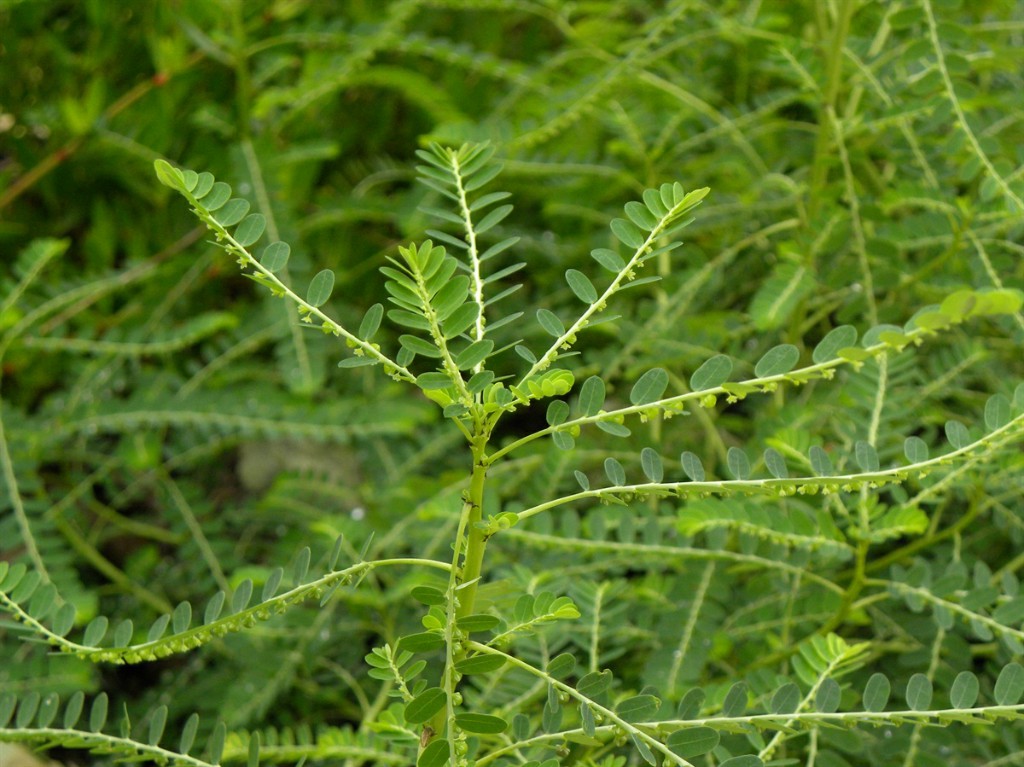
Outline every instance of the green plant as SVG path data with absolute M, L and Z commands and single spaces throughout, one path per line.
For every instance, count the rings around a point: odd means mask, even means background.
M 693 764 L 698 765 L 1007 763 L 1020 751 L 1022 618 L 1020 484 L 1024 394 L 1021 364 L 1021 219 L 1014 35 L 1005 3 L 867 3 L 738 5 L 489 3 L 484 11 L 446 0 L 358 5 L 336 20 L 302 4 L 183 3 L 180 28 L 145 10 L 155 68 L 171 86 L 130 124 L 122 112 L 158 78 L 103 107 L 104 89 L 132 77 L 106 63 L 79 95 L 57 94 L 77 161 L 64 169 L 48 155 L 1 195 L 35 234 L 6 275 L 0 312 L 1 605 L 15 620 L 0 627 L 0 739 L 180 764 L 261 763 Z M 118 227 L 166 199 L 139 181 L 141 162 L 182 156 L 245 189 L 156 160 L 160 181 L 191 204 L 201 226 L 181 235 L 175 205 L 149 227 Z M 114 34 L 133 34 L 104 3 L 82 12 Z M 264 291 L 217 274 L 225 250 Z M 420 139 L 419 184 L 412 184 L 403 148 Z M 122 179 L 129 192 L 109 197 L 94 177 Z M 679 177 L 711 185 L 714 195 L 663 182 Z M 52 41 L 55 66 L 77 60 Z M 211 232 L 216 248 L 190 247 Z M 71 212 L 46 215 L 55 198 Z

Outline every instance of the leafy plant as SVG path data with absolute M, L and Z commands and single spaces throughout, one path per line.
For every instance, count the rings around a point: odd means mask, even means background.
M 38 238 L 22 250 L 6 283 L 0 352 L 7 380 L 0 443 L 4 488 L 0 605 L 11 618 L 1 647 L 0 740 L 172 764 L 295 763 L 598 765 L 929 764 L 940 757 L 998 762 L 1020 751 L 1014 724 L 1024 713 L 1024 597 L 1019 596 L 1020 485 L 1024 398 L 1019 352 L 1024 301 L 1014 246 L 1024 211 L 1012 162 L 1013 120 L 976 124 L 986 99 L 961 95 L 987 65 L 952 49 L 970 43 L 922 3 L 756 11 L 598 6 L 591 15 L 550 4 L 494 4 L 472 36 L 548 27 L 568 35 L 555 61 L 501 59 L 501 43 L 471 49 L 408 29 L 443 30 L 428 8 L 462 9 L 463 3 L 394 2 L 377 23 L 319 37 L 309 31 L 325 20 L 297 10 L 295 36 L 244 45 L 260 21 L 231 6 L 217 36 L 186 28 L 201 49 L 229 67 L 238 88 L 237 186 L 155 159 L 158 181 L 188 203 L 206 235 L 264 290 L 262 304 L 205 291 L 218 310 L 174 307 L 215 259 L 175 257 L 177 282 L 161 286 L 159 260 L 52 287 L 40 280 L 74 248 L 66 238 Z M 339 89 L 384 86 L 433 110 L 414 185 L 377 198 L 325 202 L 300 166 L 331 153 L 300 142 L 303 115 Z M 525 96 L 468 119 L 412 67 L 370 62 L 383 49 L 517 84 Z M 384 220 L 378 283 L 365 265 L 330 252 L 315 215 L 301 224 L 300 206 L 318 200 L 352 238 L 370 243 L 368 220 Z M 343 66 L 316 61 L 286 84 L 287 61 L 260 57 L 265 46 L 336 44 L 346 43 Z M 683 75 L 689 57 L 734 89 L 735 116 L 696 95 L 700 83 Z M 657 178 L 700 142 L 715 150 L 684 175 L 711 182 L 715 192 Z M 297 160 L 275 160 L 270 135 L 253 139 L 251 115 L 289 128 Z M 66 108 L 83 138 L 102 107 L 102 87 Z M 236 449 L 242 487 L 226 492 L 214 458 Z M 52 333 L 94 302 L 117 320 L 84 319 L 79 333 Z M 715 32 L 705 53 L 680 28 L 691 14 Z M 49 354 L 74 360 L 66 379 L 28 364 Z M 971 33 L 1011 36 L 1002 23 L 980 20 Z M 787 141 L 809 127 L 804 110 L 814 111 L 812 142 Z M 955 141 L 937 136 L 946 116 L 958 126 Z M 148 303 L 157 307 L 139 329 L 129 320 Z M 104 671 L 155 668 L 153 680 Z M 400 164 L 383 164 L 380 177 L 406 179 Z M 605 227 L 604 210 L 632 196 Z M 119 308 L 126 285 L 143 292 Z M 891 176 L 913 161 L 911 181 Z M 1015 89 L 992 74 L 999 96 Z M 552 187 L 523 182 L 536 172 Z

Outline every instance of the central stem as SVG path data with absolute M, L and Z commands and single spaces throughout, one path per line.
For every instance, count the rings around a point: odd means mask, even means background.
M 465 507 L 467 536 L 465 555 L 461 575 L 461 582 L 470 584 L 459 590 L 459 603 L 456 615 L 461 618 L 474 612 L 478 582 L 481 574 L 487 537 L 478 524 L 482 519 L 483 497 L 487 466 L 484 450 L 485 440 L 480 440 L 473 448 L 473 470 Z

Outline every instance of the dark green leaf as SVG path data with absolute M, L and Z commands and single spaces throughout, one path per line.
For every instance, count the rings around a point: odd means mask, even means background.
M 149 725 L 147 742 L 151 745 L 158 744 L 163 735 L 167 720 L 168 709 L 166 705 L 161 705 L 152 712 Z
M 731 686 L 724 699 L 722 706 L 722 715 L 726 717 L 737 717 L 742 716 L 747 707 L 748 697 L 748 687 L 746 683 L 741 681 L 735 683 Z
M 630 737 L 634 745 L 644 760 L 653 767 L 656 767 L 657 761 L 650 747 L 638 732 L 630 732 Z
M 497 616 L 481 613 L 464 616 L 458 619 L 456 624 L 459 629 L 466 632 L 471 633 L 487 631 L 494 629 L 500 624 L 500 620 Z
M 798 710 L 801 698 L 801 694 L 798 686 L 794 683 L 788 683 L 779 688 L 772 696 L 769 709 L 772 713 L 781 714 L 788 714 L 793 713 Z
M 90 713 L 89 728 L 92 732 L 100 732 L 106 721 L 108 709 L 108 698 L 106 692 L 101 692 L 93 701 Z
M 41 694 L 37 691 L 33 690 L 24 695 L 20 701 L 15 719 L 15 725 L 17 729 L 25 729 L 31 724 L 38 711 L 41 700 Z
M 188 718 L 183 728 L 178 749 L 181 754 L 188 754 L 193 745 L 198 731 L 199 717 L 197 713 L 192 713 Z
M 417 377 L 416 381 L 416 385 L 424 391 L 443 389 L 448 388 L 452 386 L 452 381 L 447 374 L 439 372 L 426 372 Z
M 410 591 L 410 596 L 417 601 L 428 606 L 439 605 L 444 605 L 447 600 L 444 592 L 437 588 L 430 586 L 416 586 Z
M 60 704 L 60 699 L 58 693 L 52 692 L 44 697 L 40 705 L 36 720 L 36 726 L 40 728 L 47 728 L 53 723 Z
M 561 400 L 552 400 L 549 404 L 546 413 L 546 420 L 549 426 L 553 427 L 557 426 L 566 421 L 569 415 L 569 408 L 568 404 Z
M 732 757 L 721 762 L 717 767 L 763 767 L 764 763 L 757 755 L 742 755 L 740 756 Z
M 71 696 L 66 705 L 63 720 L 63 725 L 64 729 L 72 729 L 76 727 L 84 707 L 84 693 L 80 690 L 74 692 Z M 2 713 L 0 715 L 0 728 L 4 725 Z
M 660 705 L 660 701 L 656 696 L 644 694 L 631 697 L 624 700 L 617 705 L 615 711 L 622 719 L 628 722 L 638 722 L 647 721 L 655 716 Z
M 423 632 L 404 636 L 399 639 L 398 646 L 399 650 L 417 653 L 422 652 L 431 652 L 439 649 L 444 646 L 444 637 L 440 634 L 429 632 Z
M 681 757 L 688 760 L 711 752 L 718 744 L 720 740 L 719 733 L 710 727 L 704 726 L 698 726 L 677 730 L 670 734 L 665 744 L 672 752 Z
M 506 659 L 500 655 L 480 654 L 456 662 L 455 665 L 456 670 L 464 674 L 480 674 L 489 673 L 502 667 L 506 663 Z
M 416 763 L 416 767 L 444 767 L 448 764 L 450 755 L 450 747 L 449 742 L 444 738 L 432 740 L 420 753 Z
M 227 732 L 225 722 L 218 722 L 208 740 L 207 749 L 209 760 L 212 764 L 220 764 L 223 753 Z
M 443 689 L 436 687 L 425 690 L 408 703 L 405 710 L 405 720 L 411 724 L 423 724 L 429 720 L 446 705 L 447 696 Z
M 500 717 L 478 713 L 465 713 L 455 715 L 456 726 L 467 732 L 481 734 L 497 734 L 505 731 L 508 727 L 508 722 Z

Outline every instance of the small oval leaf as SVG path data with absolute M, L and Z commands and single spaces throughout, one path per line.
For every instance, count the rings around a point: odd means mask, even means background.
M 317 273 L 311 281 L 307 293 L 307 302 L 314 307 L 318 307 L 324 304 L 329 298 L 333 290 L 335 279 L 334 273 L 329 269 L 324 269 Z

